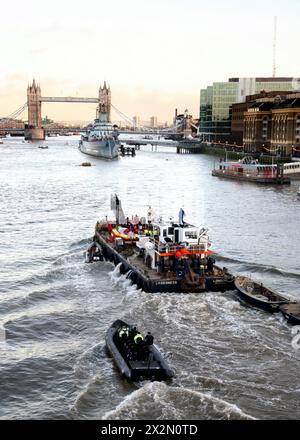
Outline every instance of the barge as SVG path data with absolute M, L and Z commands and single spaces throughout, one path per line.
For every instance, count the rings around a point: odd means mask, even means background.
M 135 216 L 130 220 L 124 216 L 119 199 L 115 194 L 112 199 L 112 208 L 116 213 L 116 219 L 112 221 L 106 219 L 96 223 L 94 239 L 87 252 L 86 257 L 86 262 L 98 261 L 104 258 L 120 266 L 120 272 L 130 278 L 137 287 L 147 292 L 179 292 L 194 293 L 208 291 L 225 291 L 234 289 L 234 278 L 225 267 L 216 267 L 208 235 L 208 229 L 200 228 L 183 221 L 184 211 L 180 210 L 179 219 L 176 223 L 171 219 L 165 222 L 161 217 L 155 220 L 150 207 L 146 218 Z
M 212 175 L 218 177 L 241 181 L 245 181 L 264 184 L 290 184 L 291 181 L 290 177 L 284 176 L 282 164 L 268 165 L 258 163 L 258 160 L 248 156 L 236 162 L 224 160 L 223 162 L 221 158 L 219 165 L 212 170 Z

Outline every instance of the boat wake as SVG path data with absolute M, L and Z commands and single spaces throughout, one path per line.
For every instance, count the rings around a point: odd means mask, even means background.
M 84 248 L 88 245 L 92 243 L 93 240 L 91 236 L 90 238 L 88 238 L 82 239 L 71 244 L 70 246 L 73 250 L 74 247 L 75 249 L 80 248 Z
M 120 269 L 123 263 L 119 263 L 114 267 L 113 271 L 109 273 L 110 278 L 114 286 L 118 286 L 121 290 L 126 292 L 126 294 L 129 294 L 135 292 L 141 291 L 140 289 L 138 290 L 136 285 L 132 283 L 132 281 L 130 278 L 130 271 L 125 274 L 121 274 Z
M 179 420 L 191 419 L 191 414 L 193 414 L 193 418 L 199 420 L 252 420 L 255 418 L 245 413 L 237 406 L 223 400 L 201 392 L 179 387 L 170 387 L 164 383 L 156 382 L 151 382 L 126 397 L 115 409 L 104 414 L 102 420 L 122 420 L 126 419 L 133 420 L 143 420 L 147 419 L 166 420 L 166 419 Z
M 269 265 L 258 263 L 241 260 L 224 256 L 216 255 L 217 262 L 223 261 L 240 265 L 239 272 L 249 272 L 253 271 L 253 272 L 257 271 L 264 273 L 268 273 L 272 275 L 278 275 L 288 277 L 296 278 L 296 279 L 300 278 L 300 273 L 292 271 L 287 271 L 281 268 Z

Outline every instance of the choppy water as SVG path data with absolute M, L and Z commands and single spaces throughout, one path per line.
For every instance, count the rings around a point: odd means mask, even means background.
M 284 418 L 295 419 L 300 417 L 300 382 L 299 369 L 300 353 L 292 347 L 292 329 L 279 314 L 272 315 L 243 305 L 237 299 L 234 292 L 191 295 L 179 294 L 150 294 L 139 291 L 110 263 L 84 264 L 83 253 L 92 236 L 95 222 L 109 212 L 110 192 L 117 192 L 128 214 L 145 213 L 148 203 L 165 216 L 174 215 L 183 207 L 188 221 L 208 227 L 215 251 L 223 257 L 218 261 L 236 273 L 250 274 L 270 286 L 299 298 L 300 262 L 300 236 L 299 227 L 300 205 L 296 197 L 298 183 L 282 187 L 267 187 L 221 180 L 210 176 L 214 158 L 200 155 L 176 155 L 170 148 L 154 153 L 146 146 L 133 158 L 127 157 L 114 162 L 106 162 L 82 155 L 77 149 L 78 137 L 46 139 L 47 149 L 38 149 L 38 143 L 26 143 L 10 137 L 0 149 L 0 419 L 47 419 L 83 418 L 138 419 L 205 419 Z M 104 347 L 105 330 L 117 318 L 122 318 L 154 333 L 156 342 L 177 374 L 172 385 L 154 382 L 137 389 L 121 379 Z M 89 168 L 78 166 L 88 159 L 94 165 Z

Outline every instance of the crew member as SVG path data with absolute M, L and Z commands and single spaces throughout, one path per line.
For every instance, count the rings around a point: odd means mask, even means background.
M 146 345 L 151 346 L 149 345 L 153 345 L 154 338 L 152 334 L 151 335 L 151 331 L 150 333 L 149 331 L 145 337 L 145 341 Z
M 119 338 L 122 339 L 127 339 L 129 336 L 129 332 L 126 326 L 123 326 L 119 332 Z
M 134 342 L 136 345 L 140 345 L 144 339 L 143 335 L 139 332 L 138 331 L 134 337 Z
M 129 328 L 129 334 L 131 339 L 133 340 L 135 335 L 137 334 L 137 330 L 136 326 L 133 326 Z

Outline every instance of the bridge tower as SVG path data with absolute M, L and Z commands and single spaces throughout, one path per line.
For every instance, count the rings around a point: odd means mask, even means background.
M 33 78 L 33 82 L 31 86 L 29 85 L 27 89 L 27 94 L 28 116 L 28 124 L 25 128 L 25 139 L 32 140 L 43 140 L 45 137 L 44 131 L 42 127 L 41 108 L 41 91 L 40 86 L 36 84 L 35 80 Z
M 99 102 L 97 110 L 97 119 L 98 119 L 102 122 L 111 122 L 111 93 L 110 86 L 107 87 L 106 82 L 105 80 L 102 88 L 100 84 L 99 93 Z

